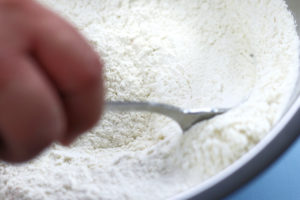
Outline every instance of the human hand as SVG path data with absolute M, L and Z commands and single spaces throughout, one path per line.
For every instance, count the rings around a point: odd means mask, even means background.
M 83 38 L 76 30 L 63 20 L 51 12 L 32 0 L 0 0 L 0 128 L 0 159 L 11 162 L 21 162 L 32 158 L 53 142 L 59 141 L 67 145 L 80 134 L 93 126 L 98 120 L 102 110 L 103 98 L 103 90 L 101 73 L 102 65 L 98 57 Z

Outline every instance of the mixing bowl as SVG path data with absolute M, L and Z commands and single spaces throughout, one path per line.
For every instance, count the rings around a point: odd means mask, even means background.
M 296 139 L 300 133 L 300 77 L 298 77 L 298 83 L 297 83 L 292 97 L 284 115 L 263 140 L 251 150 L 232 165 L 224 170 L 222 172 L 203 183 L 173 198 L 175 199 L 195 199 L 208 200 L 221 198 L 231 193 L 253 178 L 265 169 L 283 153 Z M 300 0 L 286 0 L 288 5 L 293 14 L 297 24 L 300 24 Z M 300 28 L 298 25 L 297 30 L 299 36 L 300 34 Z

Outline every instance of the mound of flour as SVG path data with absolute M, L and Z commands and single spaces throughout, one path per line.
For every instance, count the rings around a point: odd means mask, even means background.
M 221 171 L 243 155 L 264 137 L 280 117 L 291 94 L 298 72 L 298 40 L 293 19 L 283 0 L 190 0 L 150 0 L 40 0 L 40 2 L 53 9 L 75 25 L 86 37 L 105 62 L 105 78 L 107 89 L 107 100 L 150 100 L 168 103 L 186 108 L 215 107 L 226 107 L 235 105 L 248 97 L 247 101 L 225 114 L 197 125 L 183 135 L 177 125 L 167 118 L 153 114 L 129 113 L 106 113 L 99 125 L 76 141 L 70 148 L 54 145 L 35 160 L 20 166 L 13 166 L 0 163 L 0 199 L 15 199 L 28 200 L 49 199 L 53 200 L 64 199 L 164 199 L 175 195 L 204 181 Z

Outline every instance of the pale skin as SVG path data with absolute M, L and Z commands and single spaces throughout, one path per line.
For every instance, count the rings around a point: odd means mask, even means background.
M 101 115 L 103 104 L 103 86 L 101 74 L 102 64 L 99 57 L 80 34 L 70 25 L 62 19 L 33 0 L 0 0 L 0 140 L 0 159 L 10 162 L 21 162 L 31 159 L 52 143 L 58 142 L 68 146 L 75 138 L 95 125 Z

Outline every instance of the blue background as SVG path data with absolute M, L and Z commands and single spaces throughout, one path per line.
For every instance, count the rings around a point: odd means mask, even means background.
M 245 186 L 228 197 L 224 200 L 300 200 L 300 138 L 275 162 L 275 163 L 256 178 Z

